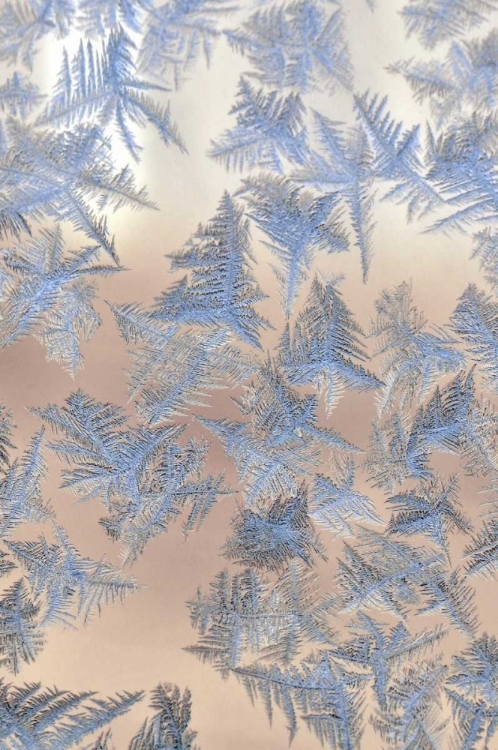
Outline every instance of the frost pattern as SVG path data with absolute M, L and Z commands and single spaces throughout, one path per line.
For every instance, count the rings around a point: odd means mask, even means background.
M 234 0 L 6 0 L 0 9 L 0 59 L 10 68 L 0 87 L 0 355 L 7 356 L 33 335 L 76 382 L 56 403 L 25 404 L 44 425 L 17 447 L 15 422 L 6 404 L 0 411 L 0 667 L 16 676 L 36 661 L 57 628 L 89 627 L 107 606 L 118 606 L 142 587 L 127 571 L 179 520 L 190 545 L 206 519 L 215 524 L 221 503 L 232 516 L 219 550 L 225 566 L 186 603 L 197 639 L 185 651 L 263 702 L 269 718 L 281 710 L 292 738 L 305 727 L 334 750 L 364 750 L 367 724 L 385 750 L 488 750 L 497 739 L 496 634 L 485 631 L 478 605 L 482 585 L 494 586 L 498 572 L 498 313 L 497 148 L 498 42 L 495 0 L 407 0 L 397 9 L 364 2 L 352 11 L 335 0 L 239 3 Z M 175 125 L 203 67 L 206 80 L 224 59 L 237 61 L 232 105 L 215 114 L 221 130 L 206 133 L 208 167 L 228 186 L 213 197 L 212 209 L 165 258 L 163 291 L 152 300 L 122 302 L 112 286 L 123 277 L 115 210 L 158 208 L 142 177 L 151 156 L 145 132 L 151 132 L 169 165 L 190 170 L 189 142 Z M 0 745 L 9 750 L 115 750 L 111 724 L 145 696 L 141 693 L 119 692 L 114 698 L 0 681 Z M 422 313 L 423 290 L 406 278 L 384 279 L 384 224 L 387 207 L 397 225 L 400 258 L 409 232 L 430 233 L 468 252 L 469 268 L 483 277 L 459 288 L 447 317 L 437 324 Z M 190 690 L 162 681 L 150 693 L 150 716 L 137 727 L 128 750 L 196 750 Z M 61 462 L 61 491 L 104 507 L 97 531 L 120 545 L 121 565 L 90 557 L 74 545 L 45 490 L 54 455 Z M 102 400 L 81 384 L 85 356 L 104 320 L 122 338 L 129 357 L 127 406 Z M 415 104 L 406 115 L 383 76 L 358 68 L 355 23 L 370 40 L 389 13 L 394 35 L 405 32 L 414 54 L 408 59 L 388 61 L 387 71 Z M 60 64 L 54 85 L 45 90 L 33 77 L 44 44 L 52 45 Z M 368 310 L 350 291 L 356 274 L 365 285 L 378 284 Z M 368 440 L 352 428 L 368 423 Z

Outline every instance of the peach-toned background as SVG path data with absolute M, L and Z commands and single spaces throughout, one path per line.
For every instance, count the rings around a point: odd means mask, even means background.
M 99 282 L 100 298 L 95 305 L 105 323 L 84 350 L 86 367 L 74 380 L 56 363 L 46 363 L 42 347 L 31 337 L 0 353 L 0 400 L 12 409 L 18 428 L 14 440 L 21 449 L 40 424 L 25 408 L 61 401 L 78 387 L 98 399 L 124 405 L 127 401 L 125 370 L 128 364 L 125 346 L 106 303 L 149 302 L 173 281 L 164 255 L 178 250 L 196 227 L 212 217 L 224 189 L 236 190 L 242 175 L 228 173 L 205 155 L 211 141 L 233 122 L 228 113 L 233 103 L 239 77 L 248 64 L 221 42 L 208 71 L 201 60 L 182 90 L 171 97 L 171 107 L 190 153 L 184 155 L 174 148 L 166 149 L 153 131 L 142 134 L 143 160 L 136 170 L 138 184 L 145 184 L 161 210 L 136 213 L 121 210 L 109 218 L 120 258 L 127 271 Z M 38 680 L 72 690 L 93 689 L 109 695 L 119 690 L 151 689 L 161 680 L 189 687 L 193 695 L 192 727 L 198 731 L 197 743 L 205 750 L 278 750 L 289 745 L 285 721 L 278 709 L 270 727 L 262 703 L 252 706 L 242 686 L 233 679 L 225 681 L 212 669 L 181 649 L 196 642 L 185 604 L 200 584 L 204 589 L 227 562 L 218 553 L 227 535 L 236 497 L 223 498 L 199 531 L 184 543 L 179 523 L 153 541 L 130 572 L 146 587 L 120 604 L 105 608 L 100 618 L 75 631 L 50 628 L 46 647 L 34 665 L 24 668 L 16 681 Z M 341 290 L 365 331 L 380 291 L 411 279 L 415 301 L 433 324 L 445 324 L 469 281 L 485 286 L 476 262 L 470 260 L 471 242 L 461 234 L 449 237 L 421 233 L 423 223 L 406 224 L 405 209 L 377 200 L 375 207 L 374 255 L 368 285 L 362 285 L 358 251 L 353 246 L 349 254 L 320 258 L 320 268 L 346 275 Z M 409 124 L 424 120 L 428 112 L 414 103 L 406 83 L 384 71 L 387 64 L 424 53 L 418 45 L 407 42 L 399 12 L 401 2 L 380 0 L 373 15 L 363 0 L 344 0 L 349 43 L 354 66 L 356 91 L 388 92 L 393 115 Z M 49 454 L 50 473 L 44 488 L 70 538 L 83 555 L 120 564 L 119 547 L 109 541 L 98 522 L 102 510 L 97 501 L 76 505 L 74 496 L 59 489 L 59 462 Z M 329 421 L 346 438 L 366 449 L 374 407 L 373 394 L 352 394 L 342 399 Z M 268 253 L 255 230 L 256 277 L 269 298 L 260 306 L 260 312 L 271 319 L 278 330 L 264 339 L 264 348 L 272 347 L 284 323 Z M 47 92 L 59 67 L 61 45 L 48 41 L 37 58 L 34 78 Z M 148 711 L 146 700 L 116 722 L 113 732 L 116 749 L 124 749 Z M 480 617 L 485 630 L 496 631 L 495 581 L 476 581 Z M 350 96 L 308 97 L 308 102 L 334 120 L 352 120 Z M 319 565 L 320 580 L 325 590 L 330 587 L 342 541 L 321 532 L 330 560 Z M 235 471 L 216 442 L 210 452 L 209 470 L 225 472 L 227 484 L 236 485 Z M 211 397 L 209 417 L 237 416 L 226 389 Z M 472 479 L 461 482 L 461 499 L 465 509 L 476 517 L 479 485 Z M 314 750 L 320 743 L 303 725 L 294 742 L 294 750 Z M 381 493 L 370 488 L 358 473 L 358 490 L 375 496 L 384 516 Z M 367 727 L 363 746 L 369 750 L 380 747 L 380 740 Z M 456 634 L 444 645 L 449 652 L 458 650 L 464 643 Z M 191 417 L 188 434 L 204 434 L 201 426 Z M 440 465 L 449 471 L 457 466 L 448 458 Z M 116 156 L 126 162 L 126 154 L 117 143 Z M 0 74 L 11 75 L 11 70 L 3 67 Z M 464 548 L 459 539 L 452 550 Z M 126 407 L 134 417 L 133 403 Z

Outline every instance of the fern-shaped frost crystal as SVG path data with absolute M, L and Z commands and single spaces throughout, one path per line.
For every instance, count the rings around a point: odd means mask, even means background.
M 361 451 L 349 443 L 333 430 L 328 427 L 320 427 L 318 421 L 319 407 L 317 397 L 312 394 L 303 396 L 286 381 L 282 371 L 270 357 L 259 369 L 256 378 L 244 388 L 244 393 L 237 403 L 242 414 L 246 416 L 250 415 L 253 435 L 258 437 L 268 448 L 289 445 L 313 448 L 317 453 L 324 448 L 355 452 Z
M 465 361 L 463 355 L 455 349 L 456 341 L 443 329 L 426 330 L 426 319 L 412 303 L 410 286 L 404 283 L 390 291 L 386 289 L 375 303 L 378 319 L 374 322 L 370 335 L 379 340 L 375 356 L 380 356 L 383 364 L 382 379 L 385 385 L 378 399 L 380 413 L 390 409 L 397 401 L 400 408 L 411 405 L 413 401 L 420 401 L 424 399 L 439 377 L 447 373 L 461 369 Z
M 100 52 L 89 42 L 85 49 L 82 41 L 76 55 L 71 62 L 65 51 L 57 87 L 50 103 L 37 120 L 37 124 L 59 127 L 71 127 L 89 120 L 105 128 L 111 124 L 133 157 L 137 160 L 141 149 L 130 125 L 144 126 L 147 122 L 155 126 L 166 145 L 174 144 L 185 150 L 176 127 L 171 121 L 169 109 L 159 105 L 146 93 L 154 90 L 165 91 L 162 87 L 147 82 L 136 76 L 134 60 L 134 46 L 131 40 L 124 32 L 112 32 Z
M 447 682 L 446 692 L 451 705 L 454 722 L 454 747 L 466 748 L 477 747 L 480 740 L 484 739 L 487 744 L 495 736 L 497 727 L 496 718 L 498 699 L 496 687 L 497 660 L 498 654 L 496 638 L 485 632 L 478 638 L 474 639 L 466 649 L 453 657 L 452 671 Z
M 244 194 L 249 206 L 249 216 L 271 241 L 263 243 L 275 254 L 281 266 L 274 269 L 281 288 L 281 299 L 286 315 L 290 316 L 302 285 L 306 282 L 316 250 L 323 250 L 329 253 L 348 251 L 348 243 L 343 227 L 337 218 L 338 196 L 332 193 L 316 198 L 310 193 L 295 187 L 289 180 L 276 176 L 269 175 L 253 179 L 246 180 L 244 184 Z
M 19 672 L 23 662 L 28 664 L 34 661 L 39 653 L 43 648 L 45 641 L 40 613 L 41 603 L 32 598 L 24 580 L 20 579 L 4 592 L 0 600 L 0 664 L 15 674 Z
M 74 375 L 83 365 L 83 359 L 80 349 L 80 339 L 89 340 L 101 323 L 100 317 L 94 310 L 95 285 L 86 280 L 89 276 L 106 275 L 116 272 L 119 268 L 95 263 L 99 248 L 91 248 L 78 252 L 72 252 L 65 256 L 61 230 L 57 228 L 53 231 L 42 229 L 38 238 L 8 251 L 3 256 L 5 275 L 4 299 L 0 305 L 0 347 L 6 347 L 34 331 L 35 335 L 47 349 L 47 358 L 58 360 Z
M 202 469 L 208 445 L 191 440 L 183 449 L 176 441 L 184 430 L 181 426 L 170 425 L 154 428 L 141 427 L 122 429 L 128 419 L 119 407 L 96 401 L 79 390 L 69 397 L 64 408 L 53 405 L 33 411 L 51 425 L 55 432 L 64 435 L 65 439 L 48 445 L 70 468 L 63 471 L 62 486 L 73 490 L 85 500 L 94 497 L 100 497 L 109 513 L 100 522 L 113 539 L 123 541 L 125 561 L 132 562 L 141 554 L 151 539 L 167 529 L 168 523 L 188 508 L 190 512 L 184 522 L 185 534 L 199 526 L 209 512 L 220 494 L 226 494 L 221 477 L 202 477 Z
M 429 460 L 430 451 L 425 439 L 422 422 L 423 418 L 420 412 L 411 423 L 409 416 L 400 412 L 395 412 L 382 424 L 374 421 L 370 442 L 370 448 L 364 465 L 370 476 L 373 486 L 381 486 L 392 492 L 409 478 L 414 479 L 425 479 L 430 477 Z
M 285 380 L 282 373 L 272 360 L 268 360 L 261 368 L 256 379 L 246 387 L 243 395 L 237 403 L 242 414 L 251 416 L 251 423 L 238 422 L 224 419 L 216 421 L 199 416 L 199 421 L 213 433 L 224 445 L 227 455 L 234 459 L 240 481 L 244 483 L 244 499 L 247 507 L 252 507 L 262 498 L 275 498 L 280 495 L 298 493 L 300 474 L 311 474 L 319 464 L 323 450 L 334 449 L 351 452 L 359 452 L 357 448 L 346 441 L 333 430 L 318 425 L 318 404 L 315 396 L 301 397 Z
M 105 36 L 110 30 L 117 31 L 123 27 L 128 27 L 131 31 L 139 32 L 153 6 L 152 0 L 78 0 L 79 15 L 78 24 L 90 36 Z
M 498 91 L 498 33 L 493 29 L 484 39 L 463 40 L 452 44 L 444 60 L 437 59 L 426 62 L 413 59 L 399 62 L 389 67 L 390 72 L 402 75 L 410 86 L 418 103 L 428 101 L 438 127 L 451 120 L 455 116 L 468 115 L 477 110 L 491 114 L 496 106 Z
M 498 572 L 498 520 L 493 517 L 489 520 L 485 521 L 479 531 L 473 538 L 471 543 L 465 548 L 464 555 L 466 562 L 465 568 L 467 573 L 471 575 L 481 575 L 489 577 L 495 577 Z
M 242 508 L 233 521 L 234 534 L 225 544 L 223 553 L 226 557 L 239 563 L 259 569 L 281 571 L 288 561 L 298 558 L 311 567 L 313 563 L 313 555 L 318 554 L 324 557 L 323 550 L 308 513 L 308 500 L 305 486 L 301 486 L 297 494 L 290 497 L 280 496 L 265 503 L 261 502 L 256 510 Z
M 372 218 L 374 173 L 372 162 L 372 154 L 366 134 L 361 127 L 347 130 L 315 111 L 315 129 L 320 148 L 320 152 L 310 151 L 305 165 L 293 175 L 293 179 L 327 193 L 332 192 L 340 207 L 345 209 L 349 215 L 349 221 L 356 245 L 360 251 L 363 276 L 363 281 L 367 280 L 372 252 L 372 234 L 375 225 Z
M 159 298 L 156 309 L 156 315 L 165 321 L 192 325 L 225 327 L 244 341 L 255 346 L 259 345 L 260 329 L 270 327 L 270 323 L 257 313 L 253 306 L 265 297 L 253 277 L 249 263 L 252 259 L 248 223 L 243 214 L 243 210 L 226 192 L 219 204 L 218 212 L 208 225 L 199 227 L 197 232 L 181 252 L 173 256 L 172 269 L 185 269 L 191 272 L 191 284 L 186 277 Z
M 178 89 L 182 85 L 199 57 L 203 54 L 208 65 L 214 48 L 221 35 L 221 25 L 228 15 L 237 8 L 237 3 L 230 0 L 169 0 L 151 11 L 148 15 L 142 42 L 140 56 L 140 65 L 143 72 L 148 72 Z
M 466 583 L 466 576 L 462 574 L 459 568 L 452 570 L 448 568 L 442 563 L 435 565 L 420 583 L 421 605 L 418 610 L 418 614 L 433 616 L 439 615 L 445 618 L 453 627 L 469 638 L 473 638 L 479 627 L 479 623 L 475 598 L 475 590 Z
M 275 445 L 272 436 L 263 436 L 253 435 L 247 424 L 226 419 L 216 420 L 199 417 L 199 421 L 217 437 L 224 446 L 227 455 L 235 460 L 239 481 L 244 483 L 244 502 L 248 508 L 254 506 L 261 498 L 276 497 L 283 494 L 291 495 L 297 492 L 300 485 L 300 475 L 311 473 L 319 463 L 320 457 L 316 449 L 316 444 L 306 442 L 301 439 Z
M 281 6 L 273 5 L 267 10 L 259 10 L 244 23 L 240 31 L 228 32 L 228 40 L 235 49 L 247 55 L 256 70 L 249 74 L 265 85 L 281 89 L 288 87 L 296 88 L 304 93 L 315 88 L 320 88 L 322 83 L 328 90 L 333 90 L 338 84 L 349 90 L 352 84 L 352 73 L 348 50 L 343 37 L 343 25 L 342 12 L 339 8 L 330 15 L 324 13 L 317 3 L 305 0 Z
M 22 456 L 14 460 L 5 471 L 5 475 L 0 480 L 0 535 L 5 538 L 10 535 L 14 528 L 26 522 L 38 523 L 53 519 L 53 512 L 49 504 L 44 500 L 41 489 L 41 484 L 46 475 L 46 466 L 43 454 L 44 442 L 44 429 L 34 435 Z
M 430 630 L 424 630 L 412 635 L 403 623 L 399 623 L 388 629 L 386 625 L 377 621 L 363 613 L 359 613 L 349 627 L 353 632 L 353 637 L 333 649 L 334 656 L 342 661 L 358 668 L 366 668 L 374 678 L 373 686 L 379 706 L 383 710 L 387 709 L 389 698 L 388 691 L 400 668 L 435 648 L 449 632 L 440 626 Z
M 0 234 L 11 233 L 17 234 L 28 228 L 27 219 L 41 220 L 49 217 L 70 222 L 75 230 L 83 231 L 95 246 L 99 246 L 117 260 L 113 241 L 109 235 L 105 216 L 101 212 L 108 208 L 117 209 L 125 205 L 137 208 L 153 207 L 146 195 L 145 189 L 137 190 L 133 175 L 127 167 L 118 172 L 112 164 L 110 157 L 110 145 L 103 139 L 101 129 L 95 126 L 81 126 L 70 131 L 36 131 L 11 120 L 8 124 L 8 148 L 0 159 L 0 172 L 2 179 L 0 194 Z M 91 205 L 97 200 L 98 212 Z
M 128 712 L 130 708 L 143 698 L 143 694 L 124 692 L 112 698 L 102 698 L 90 691 L 75 693 L 54 688 L 42 688 L 40 683 L 29 683 L 19 687 L 15 687 L 2 681 L 0 685 L 0 703 L 2 716 L 0 722 L 0 740 L 5 750 L 77 750 L 81 742 L 108 725 L 116 718 Z
M 129 351 L 133 366 L 129 372 L 129 398 L 136 399 L 138 415 L 149 424 L 156 424 L 173 416 L 186 414 L 192 405 L 205 405 L 212 390 L 243 381 L 253 373 L 256 367 L 253 357 L 245 354 L 232 342 L 228 329 L 216 328 L 210 332 L 190 330 L 183 332 L 177 324 L 161 320 L 161 312 L 144 310 L 139 305 L 111 306 L 121 333 L 127 343 L 137 345 Z
M 362 391 L 376 388 L 382 383 L 357 362 L 363 362 L 367 358 L 360 337 L 362 333 L 351 312 L 344 302 L 338 290 L 336 281 L 321 282 L 315 277 L 304 309 L 300 312 L 292 331 L 288 325 L 280 343 L 280 363 L 292 383 L 298 385 L 313 384 L 324 394 L 327 410 L 331 412 L 345 388 Z
M 339 600 L 342 612 L 355 612 L 362 609 L 371 608 L 389 612 L 395 616 L 404 618 L 412 607 L 422 602 L 421 586 L 431 575 L 440 572 L 442 556 L 425 547 L 415 547 L 403 542 L 394 541 L 377 533 L 364 528 L 357 534 L 357 544 L 353 546 L 345 542 L 343 556 L 339 561 L 337 579 L 341 592 Z
M 38 87 L 30 81 L 28 77 L 16 72 L 4 84 L 0 86 L 0 111 L 6 114 L 22 119 L 26 119 L 30 114 L 39 104 L 43 98 L 39 91 Z
M 448 723 L 443 710 L 443 689 L 448 669 L 439 656 L 414 664 L 403 666 L 395 676 L 387 692 L 387 704 L 372 721 L 374 728 L 382 738 L 386 748 L 396 748 L 403 747 L 412 750 L 431 750 L 442 745 L 445 729 Z
M 486 475 L 495 470 L 498 459 L 498 416 L 490 403 L 477 400 L 475 395 L 474 374 L 472 369 L 468 374 L 461 372 L 443 388 L 437 387 L 425 406 L 420 407 L 412 420 L 408 414 L 396 410 L 383 425 L 374 422 L 369 451 L 365 465 L 376 485 L 386 487 L 391 493 L 408 478 L 427 479 L 433 475 L 428 461 L 432 450 L 459 455 L 465 462 L 465 469 L 468 474 Z
M 479 225 L 493 223 L 496 218 L 496 209 L 498 198 L 498 171 L 496 165 L 496 120 L 494 114 L 490 114 L 473 111 L 468 117 L 456 119 L 438 135 L 429 129 L 427 153 L 428 169 L 427 177 L 451 211 L 433 223 L 428 231 L 458 231 L 467 233 L 470 226 L 473 232 Z
M 129 750 L 159 750 L 163 748 L 169 750 L 200 750 L 193 743 L 198 733 L 189 728 L 191 713 L 191 694 L 187 687 L 182 696 L 178 686 L 165 683 L 159 685 L 152 691 L 151 708 L 157 712 L 153 717 L 145 721 L 138 733 L 132 740 L 129 746 Z
M 32 590 L 37 597 L 44 597 L 43 624 L 48 625 L 55 623 L 69 624 L 77 617 L 81 617 L 85 624 L 95 612 L 100 614 L 101 607 L 118 599 L 123 600 L 126 595 L 138 589 L 137 584 L 104 560 L 96 561 L 82 557 L 70 542 L 65 533 L 60 527 L 55 527 L 56 543 L 51 545 L 42 535 L 37 542 L 9 542 L 8 546 L 15 558 L 26 572 Z
M 357 750 L 363 731 L 361 716 L 364 703 L 363 687 L 366 677 L 360 672 L 346 671 L 340 663 L 334 661 L 333 654 L 324 650 L 313 655 L 302 661 L 300 665 L 282 669 L 276 665 L 265 666 L 257 663 L 250 667 L 238 668 L 235 673 L 244 686 L 251 699 L 259 695 L 264 701 L 269 718 L 272 718 L 274 703 L 284 711 L 287 720 L 291 741 L 296 734 L 298 712 L 308 727 L 322 743 L 326 742 L 335 750 Z
M 55 30 L 57 36 L 63 37 L 68 34 L 75 19 L 77 4 L 74 0 L 9 0 L 1 7 L 0 18 L 0 58 L 11 63 L 19 61 L 32 69 L 37 42 L 47 34 Z
M 495 295 L 498 293 L 498 233 L 494 232 L 488 228 L 478 233 L 474 236 L 475 244 L 472 257 L 479 258 L 480 267 L 484 274 L 487 282 L 492 288 Z
M 238 100 L 231 110 L 231 114 L 237 114 L 237 124 L 222 135 L 218 141 L 213 142 L 209 154 L 215 160 L 222 163 L 229 170 L 243 170 L 256 167 L 282 173 L 286 161 L 291 163 L 300 165 L 304 163 L 307 150 L 307 136 L 304 124 L 304 104 L 299 94 L 291 93 L 284 97 L 280 97 L 277 90 L 266 93 L 263 89 L 255 90 L 245 79 L 241 79 L 238 91 Z
M 486 383 L 495 393 L 498 389 L 498 305 L 483 292 L 478 290 L 474 285 L 469 285 L 461 297 L 452 317 L 452 325 L 455 332 L 462 337 L 474 359 L 479 363 L 483 371 Z
M 354 460 L 350 458 L 344 461 L 334 461 L 332 465 L 333 477 L 318 474 L 315 478 L 310 500 L 310 515 L 317 522 L 335 534 L 346 537 L 355 535 L 351 526 L 352 521 L 379 525 L 383 524 L 375 509 L 375 505 L 371 499 L 353 489 L 355 474 Z
M 453 40 L 455 36 L 463 34 L 487 20 L 487 16 L 493 12 L 497 7 L 494 0 L 410 0 L 401 11 L 408 35 L 416 35 L 424 46 L 430 49 L 447 40 Z
M 453 531 L 468 533 L 471 528 L 470 522 L 458 508 L 460 504 L 457 497 L 458 481 L 457 476 L 451 476 L 446 483 L 441 477 L 435 477 L 414 490 L 390 497 L 388 502 L 395 512 L 390 521 L 388 528 L 389 533 L 409 536 L 423 534 L 449 555 L 449 533 Z
M 250 658 L 258 657 L 289 663 L 306 642 L 328 643 L 334 637 L 327 622 L 332 600 L 319 595 L 315 575 L 301 563 L 295 560 L 287 567 L 275 585 L 271 586 L 265 577 L 251 568 L 230 577 L 227 571 L 220 572 L 212 584 L 209 597 L 198 591 L 196 600 L 189 602 L 192 625 L 199 631 L 200 637 L 198 644 L 186 649 L 204 662 L 212 663 L 224 676 Z
M 420 126 L 415 126 L 405 131 L 402 121 L 397 123 L 389 112 L 387 105 L 387 97 L 381 99 L 366 92 L 362 97 L 356 96 L 355 105 L 359 120 L 368 137 L 373 155 L 373 171 L 377 178 L 395 183 L 384 196 L 383 200 L 392 200 L 399 204 L 406 204 L 409 219 L 420 216 L 443 205 L 443 199 L 426 175 L 427 170 L 421 154 L 420 141 Z

